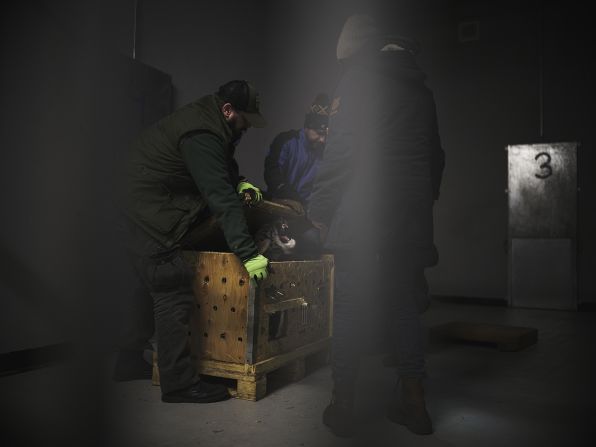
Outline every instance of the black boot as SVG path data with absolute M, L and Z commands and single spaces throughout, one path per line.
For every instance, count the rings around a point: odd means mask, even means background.
M 415 377 L 401 377 L 397 383 L 395 389 L 392 403 L 388 409 L 387 416 L 391 421 L 406 426 L 412 433 L 423 435 L 430 434 L 433 432 L 431 419 L 426 409 L 424 395 L 424 390 L 422 386 L 422 379 Z
M 114 369 L 113 376 L 113 381 L 149 380 L 152 378 L 152 365 L 144 360 L 143 351 L 139 350 L 119 350 Z
M 162 394 L 161 401 L 169 403 L 208 403 L 220 401 L 228 399 L 230 396 L 228 391 L 225 385 L 208 383 L 204 381 L 199 381 L 193 385 L 184 389 Z
M 352 390 L 348 391 L 338 392 L 338 390 L 334 389 L 331 402 L 325 409 L 323 415 L 323 422 L 337 437 L 350 437 L 354 435 L 355 431 L 355 419 L 353 414 L 354 400 L 354 394 Z

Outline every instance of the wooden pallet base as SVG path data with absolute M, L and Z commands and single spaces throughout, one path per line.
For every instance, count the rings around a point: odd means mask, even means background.
M 153 351 L 152 364 L 152 385 L 157 386 L 161 385 L 160 384 L 160 378 L 158 365 L 158 361 L 157 352 Z
M 290 383 L 300 381 L 306 374 L 306 363 L 308 358 L 305 357 L 294 360 L 280 368 L 269 373 L 264 373 L 260 375 L 236 380 L 236 386 L 229 389 L 232 396 L 241 399 L 255 401 L 263 398 L 267 394 L 268 386 L 270 379 L 285 383 Z
M 327 363 L 328 359 L 329 338 L 311 344 L 302 346 L 288 353 L 282 354 L 251 365 L 231 363 L 211 360 L 202 360 L 198 362 L 198 374 L 220 378 L 235 380 L 235 386 L 229 386 L 230 393 L 234 397 L 241 399 L 255 401 L 263 398 L 267 393 L 268 378 L 273 378 L 277 381 L 287 383 L 298 381 L 304 377 L 309 367 L 321 365 Z M 157 366 L 157 355 L 154 353 L 153 385 L 159 386 L 159 370 Z

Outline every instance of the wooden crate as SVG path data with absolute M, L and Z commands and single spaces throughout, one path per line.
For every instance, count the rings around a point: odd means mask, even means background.
M 257 286 L 249 279 L 246 271 L 237 257 L 231 253 L 196 251 L 185 251 L 185 258 L 195 267 L 196 279 L 194 287 L 196 306 L 191 318 L 190 342 L 192 354 L 200 374 L 236 380 L 235 394 L 239 399 L 258 400 L 266 394 L 267 374 L 283 369 L 292 380 L 300 379 L 304 374 L 305 362 L 309 357 L 327 350 L 332 332 L 332 317 L 334 264 L 332 255 L 323 255 L 320 260 L 272 262 L 269 277 Z

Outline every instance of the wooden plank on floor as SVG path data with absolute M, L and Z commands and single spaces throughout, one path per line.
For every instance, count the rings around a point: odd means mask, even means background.
M 494 344 L 501 351 L 518 351 L 526 348 L 536 343 L 538 338 L 538 332 L 535 328 L 485 323 L 481 323 L 462 321 L 454 321 L 430 328 L 432 336 L 441 339 L 470 342 Z

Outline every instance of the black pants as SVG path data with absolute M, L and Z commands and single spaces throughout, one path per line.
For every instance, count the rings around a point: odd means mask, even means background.
M 158 361 L 160 372 L 160 382 L 162 393 L 182 389 L 195 383 L 198 379 L 196 368 L 190 358 L 189 328 L 190 313 L 195 300 L 192 290 L 193 270 L 182 257 L 180 250 L 169 250 L 134 225 L 130 223 L 130 254 L 133 267 L 139 282 L 139 286 L 133 295 L 130 305 L 128 324 L 122 345 L 122 349 L 143 350 L 148 344 L 148 340 L 155 333 L 157 339 Z
M 371 349 L 371 342 L 383 344 L 385 348 L 391 349 L 398 359 L 397 373 L 402 376 L 425 377 L 424 335 L 420 320 L 421 275 L 423 278 L 424 268 L 421 264 L 412 262 L 412 258 L 399 260 L 394 257 L 382 257 L 375 255 L 338 254 L 336 258 L 332 352 L 332 375 L 336 389 L 351 390 L 356 380 L 360 356 Z M 387 340 L 378 340 L 378 334 L 382 334 Z

